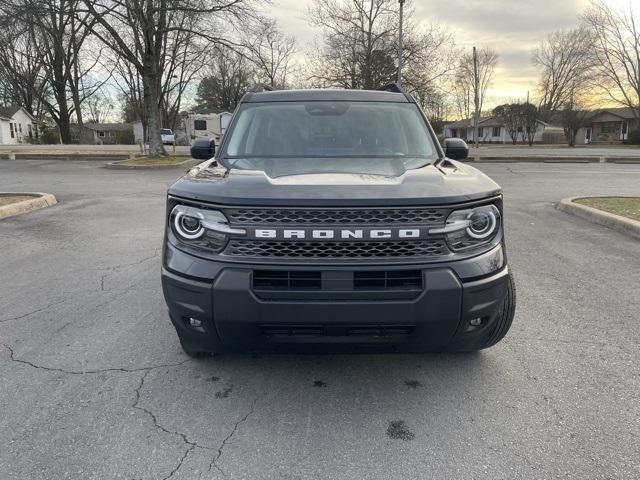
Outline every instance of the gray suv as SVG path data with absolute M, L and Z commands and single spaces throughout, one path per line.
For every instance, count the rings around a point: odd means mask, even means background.
M 185 352 L 192 357 L 217 352 L 290 352 L 294 351 L 377 352 L 471 351 L 489 347 L 502 339 L 511 326 L 515 308 L 515 287 L 507 263 L 503 225 L 503 199 L 500 187 L 477 169 L 460 162 L 469 153 L 465 143 L 456 139 L 447 140 L 444 151 L 422 111 L 411 96 L 391 87 L 388 91 L 312 90 L 248 93 L 241 102 L 214 157 L 214 143 L 203 139 L 192 146 L 192 156 L 206 159 L 168 189 L 162 283 L 169 314 Z

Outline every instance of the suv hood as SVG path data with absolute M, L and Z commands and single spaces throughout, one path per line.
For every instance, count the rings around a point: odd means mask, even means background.
M 407 171 L 398 176 L 336 173 L 318 173 L 283 176 L 272 178 L 262 171 L 228 170 L 209 161 L 194 168 L 169 188 L 168 195 L 210 203 L 225 205 L 339 206 L 436 205 L 462 203 L 494 196 L 501 193 L 500 187 L 480 171 L 463 163 L 447 160 L 437 166 L 431 165 Z

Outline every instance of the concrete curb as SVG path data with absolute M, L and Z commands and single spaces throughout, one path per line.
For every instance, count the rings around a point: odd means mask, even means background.
M 588 197 L 580 196 L 582 197 L 570 197 L 561 200 L 557 206 L 557 209 L 577 216 L 595 223 L 634 237 L 640 239 L 640 222 L 584 205 L 575 203 L 574 200 Z
M 570 157 L 536 156 L 481 156 L 470 155 L 469 160 L 473 162 L 482 163 L 563 163 L 603 163 L 602 157 L 590 156 Z
M 187 166 L 194 161 L 192 158 L 187 158 L 186 160 L 180 163 L 175 164 L 171 165 L 125 165 L 118 162 L 111 162 L 104 165 L 103 168 L 117 170 L 149 170 L 168 169 L 172 169 L 179 168 Z
M 48 207 L 56 204 L 57 200 L 53 194 L 36 192 L 36 193 L 31 192 L 27 193 L 19 192 L 1 192 L 0 196 L 13 196 L 17 195 L 22 196 L 32 196 L 32 199 L 25 200 L 0 207 L 0 219 L 9 217 Z

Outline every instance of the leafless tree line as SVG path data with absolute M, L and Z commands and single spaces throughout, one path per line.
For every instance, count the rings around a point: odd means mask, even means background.
M 628 107 L 634 116 L 636 129 L 640 128 L 640 28 L 638 24 L 638 11 L 634 11 L 630 1 L 628 11 L 618 11 L 600 0 L 591 0 L 589 8 L 580 16 L 580 26 L 571 30 L 560 30 L 549 35 L 532 54 L 533 63 L 541 69 L 539 88 L 540 111 L 544 119 L 558 121 L 564 128 L 568 143 L 574 145 L 577 131 L 588 123 L 589 109 L 605 104 Z
M 100 0 L 0 0 L 0 37 L 3 47 L 0 51 L 0 102 L 23 105 L 30 113 L 38 117 L 47 116 L 56 123 L 63 143 L 72 143 L 72 124 L 77 124 L 80 133 L 86 117 L 95 122 L 104 119 L 113 108 L 114 87 L 121 99 L 127 120 L 140 119 L 146 126 L 151 155 L 166 155 L 160 137 L 160 128 L 176 126 L 186 91 L 207 65 L 215 64 L 216 52 L 223 50 L 239 55 L 255 65 L 259 78 L 272 85 L 284 84 L 296 42 L 282 34 L 275 23 L 259 14 L 259 7 L 269 0 Z

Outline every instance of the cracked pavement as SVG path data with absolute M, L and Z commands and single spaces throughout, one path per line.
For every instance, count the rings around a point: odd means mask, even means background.
M 412 478 L 473 479 L 625 479 L 640 478 L 640 242 L 553 209 L 562 197 L 595 193 L 640 195 L 640 165 L 483 164 L 479 166 L 504 186 L 509 257 L 518 287 L 518 308 L 513 328 L 504 341 L 486 352 L 464 355 L 260 356 L 240 355 L 191 360 L 182 353 L 166 314 L 159 278 L 165 188 L 181 171 L 114 171 L 99 168 L 102 163 L 35 160 L 0 161 L 0 191 L 51 191 L 61 203 L 53 207 L 0 221 L 0 479 L 407 479 Z

